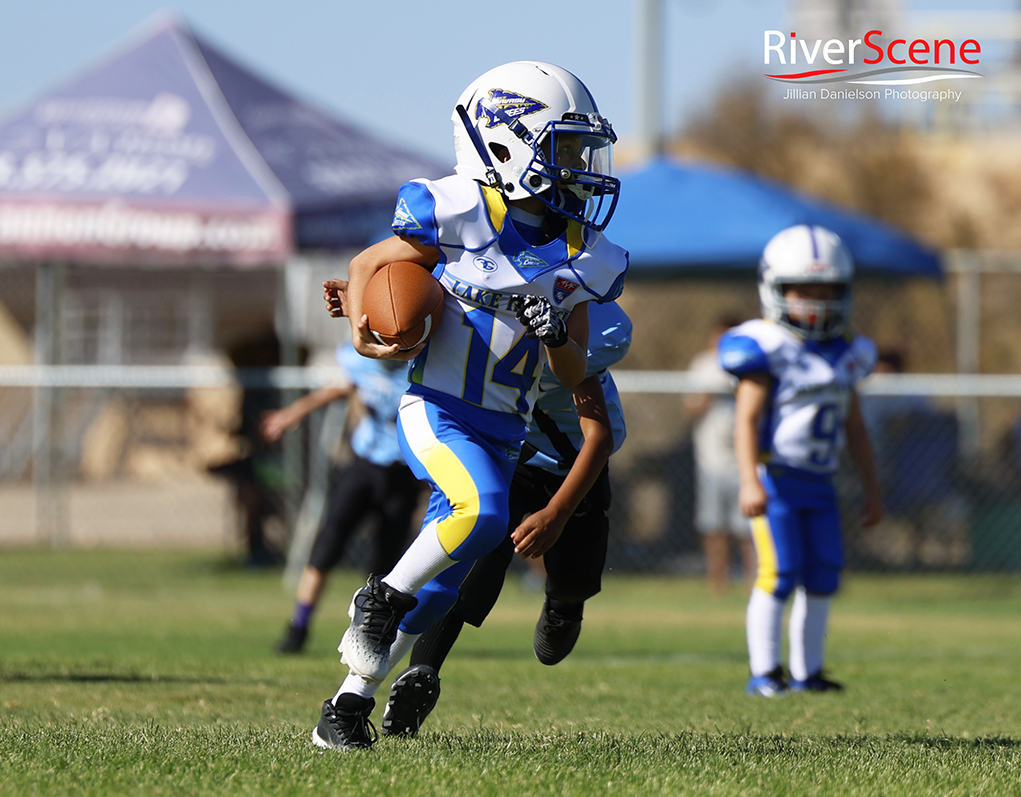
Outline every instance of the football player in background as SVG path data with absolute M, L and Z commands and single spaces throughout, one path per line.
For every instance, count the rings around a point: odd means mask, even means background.
M 402 451 L 413 472 L 433 488 L 423 528 L 394 568 L 356 592 L 349 611 L 352 621 L 339 646 L 349 673 L 334 697 L 324 702 L 313 742 L 320 747 L 342 750 L 372 746 L 369 718 L 380 683 L 421 634 L 454 606 L 460 585 L 476 560 L 494 549 L 507 536 L 509 489 L 545 362 L 559 382 L 572 389 L 587 377 L 588 301 L 609 302 L 621 294 L 628 254 L 601 235 L 616 205 L 620 182 L 612 176 L 613 127 L 600 115 L 588 89 L 573 74 L 547 63 L 522 61 L 494 68 L 472 83 L 459 98 L 453 114 L 456 174 L 437 181 L 415 180 L 401 187 L 393 224 L 394 236 L 365 250 L 352 260 L 346 299 L 356 349 L 366 357 L 414 359 L 398 419 Z M 431 269 L 446 291 L 443 317 L 427 342 L 408 353 L 376 342 L 361 311 L 365 285 L 382 266 L 402 259 Z M 339 298 L 326 289 L 330 314 L 339 313 Z
M 610 490 L 607 460 L 623 443 L 626 433 L 620 399 L 608 368 L 624 357 L 630 345 L 632 324 L 616 302 L 591 305 L 587 378 L 572 391 L 560 384 L 546 367 L 540 380 L 540 393 L 510 490 L 510 522 L 505 539 L 496 549 L 479 560 L 461 586 L 455 606 L 414 644 L 408 668 L 394 680 L 382 720 L 382 735 L 414 735 L 435 705 L 440 692 L 439 671 L 466 622 L 480 628 L 498 599 L 508 567 L 515 553 L 525 558 L 543 556 L 547 574 L 544 605 L 533 639 L 534 656 L 543 664 L 556 665 L 570 653 L 579 637 L 585 601 L 599 592 L 608 543 Z
M 337 346 L 336 359 L 351 381 L 348 385 L 323 387 L 262 418 L 259 431 L 268 442 L 275 442 L 317 409 L 337 400 L 353 400 L 363 412 L 349 438 L 354 460 L 336 474 L 332 481 L 325 515 L 299 582 L 293 615 L 275 649 L 282 654 L 300 653 L 305 646 L 312 616 L 325 587 L 328 574 L 340 561 L 350 538 L 364 518 L 373 517 L 376 522 L 374 555 L 370 567 L 371 573 L 388 572 L 404 551 L 410 538 L 421 485 L 407 466 L 400 451 L 396 423 L 399 404 L 407 385 L 407 365 L 397 360 L 376 360 L 359 356 L 348 341 Z
M 863 488 L 863 524 L 868 527 L 880 522 L 882 507 L 872 452 L 854 385 L 873 369 L 877 353 L 871 340 L 848 331 L 852 305 L 853 260 L 839 237 L 824 228 L 801 225 L 782 230 L 766 245 L 760 265 L 760 297 L 764 318 L 748 321 L 725 334 L 719 344 L 719 365 L 738 378 L 734 443 L 740 479 L 739 500 L 742 513 L 750 519 L 758 564 L 746 620 L 751 675 L 746 688 L 747 694 L 768 697 L 794 691 L 835 691 L 843 687 L 823 675 L 824 644 L 831 598 L 837 590 L 844 561 L 839 512 L 833 478 L 845 442 L 859 472 Z M 789 624 L 789 682 L 780 661 L 782 619 L 787 599 L 794 594 Z

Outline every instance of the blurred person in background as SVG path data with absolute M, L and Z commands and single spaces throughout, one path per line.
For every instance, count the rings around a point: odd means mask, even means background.
M 280 565 L 284 558 L 282 549 L 284 532 L 275 536 L 272 532 L 274 522 L 281 529 L 285 529 L 284 504 L 286 481 L 282 455 L 279 447 L 268 442 L 258 431 L 263 415 L 280 407 L 282 394 L 278 388 L 258 388 L 246 386 L 242 388 L 239 418 L 233 434 L 239 441 L 240 456 L 230 461 L 210 467 L 208 472 L 228 479 L 234 488 L 246 546 L 246 564 L 252 568 Z M 278 367 L 281 363 L 281 350 L 279 338 L 271 328 L 258 333 L 234 346 L 228 353 L 233 366 L 238 369 Z
M 349 440 L 354 460 L 334 476 L 323 521 L 313 546 L 309 561 L 300 578 L 293 615 L 275 649 L 282 654 L 301 653 L 307 640 L 311 618 L 326 585 L 327 575 L 342 559 L 348 541 L 365 518 L 373 516 L 376 522 L 374 555 L 370 573 L 389 572 L 404 551 L 410 538 L 421 486 L 404 461 L 398 442 L 396 421 L 400 400 L 407 387 L 407 363 L 361 357 L 349 342 L 337 347 L 337 361 L 351 380 L 349 385 L 323 387 L 306 395 L 284 408 L 264 414 L 260 424 L 261 435 L 268 443 L 276 443 L 287 431 L 295 429 L 312 412 L 336 400 L 356 401 L 362 412 Z
M 883 442 L 889 431 L 889 425 L 892 419 L 914 412 L 933 412 L 933 406 L 927 397 L 919 395 L 865 395 L 861 402 L 863 416 L 874 446 L 876 462 L 881 462 L 883 458 L 882 454 Z M 879 351 L 873 374 L 881 375 L 906 373 L 905 355 L 898 348 L 886 348 Z
M 928 395 L 882 395 L 866 394 L 861 399 L 862 413 L 873 445 L 877 472 L 883 491 L 885 518 L 891 522 L 877 534 L 876 555 L 904 564 L 916 566 L 933 561 L 932 557 L 942 557 L 941 564 L 958 564 L 965 556 L 964 528 L 968 511 L 960 488 L 962 474 L 957 471 L 961 459 L 958 418 L 955 412 L 941 409 Z M 896 375 L 906 371 L 904 355 L 894 347 L 880 351 L 874 373 Z
M 843 685 L 824 676 L 824 648 L 831 599 L 839 587 L 844 556 L 840 516 L 833 479 L 845 443 L 860 474 L 863 492 L 862 524 L 868 528 L 880 522 L 883 512 L 870 443 L 854 385 L 872 370 L 877 355 L 871 339 L 848 332 L 852 306 L 853 260 L 839 237 L 823 227 L 800 225 L 781 231 L 766 245 L 760 265 L 760 296 L 764 318 L 749 321 L 725 333 L 719 344 L 720 365 L 738 379 L 734 440 L 740 483 L 739 501 L 743 514 L 750 518 L 758 562 L 756 581 L 749 601 L 746 624 L 750 671 L 746 694 L 773 698 L 790 690 L 809 692 L 840 691 Z M 780 661 L 783 613 L 790 596 L 794 596 L 789 623 L 789 682 Z
M 735 402 L 734 395 L 704 393 L 685 396 L 684 409 L 693 421 L 692 437 L 696 470 L 696 501 L 695 526 L 701 535 L 706 559 L 708 584 L 713 595 L 723 595 L 729 591 L 731 583 L 731 552 L 735 549 L 739 552 L 745 583 L 750 590 L 755 574 L 755 554 L 748 520 L 742 513 L 738 502 L 739 482 L 733 445 Z M 738 325 L 739 319 L 728 315 L 718 319 L 712 330 L 708 347 L 691 361 L 688 371 L 719 378 L 722 383 L 731 379 L 718 364 L 717 347 L 721 336 L 729 329 Z

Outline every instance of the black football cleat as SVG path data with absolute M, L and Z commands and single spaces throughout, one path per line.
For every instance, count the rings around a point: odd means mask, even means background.
M 824 677 L 821 670 L 803 680 L 790 680 L 789 685 L 790 690 L 794 692 L 839 692 L 844 690 L 844 686 L 840 683 Z
M 381 734 L 385 736 L 414 736 L 437 703 L 440 692 L 440 680 L 437 672 L 433 667 L 426 665 L 415 665 L 407 669 L 396 678 L 392 685 L 382 719 Z
M 577 609 L 567 614 L 563 614 L 551 608 L 549 597 L 544 603 L 542 614 L 536 626 L 533 642 L 533 651 L 539 662 L 545 665 L 555 665 L 564 659 L 573 649 L 580 634 L 582 622 L 582 604 L 577 604 Z
M 346 751 L 371 748 L 376 740 L 376 731 L 369 718 L 375 704 L 374 698 L 366 698 L 353 694 L 342 694 L 337 698 L 336 705 L 328 700 L 323 703 L 321 718 L 312 735 L 312 741 L 318 747 L 340 751 Z
M 308 628 L 295 626 L 289 623 L 285 631 L 284 635 L 273 649 L 280 654 L 299 654 L 303 651 L 308 635 Z

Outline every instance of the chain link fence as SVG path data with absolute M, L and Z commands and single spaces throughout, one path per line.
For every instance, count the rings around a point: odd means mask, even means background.
M 323 313 L 317 287 L 322 278 L 346 274 L 346 260 L 339 256 L 290 265 L 284 276 L 270 270 L 247 272 L 244 279 L 212 270 L 183 277 L 171 273 L 67 269 L 64 309 L 54 314 L 52 356 L 59 366 L 0 365 L 0 545 L 202 545 L 245 553 L 257 538 L 298 565 L 316 529 L 335 465 L 343 460 L 344 404 L 318 411 L 276 446 L 264 446 L 255 431 L 260 413 L 338 378 L 336 367 L 272 367 L 284 362 L 328 363 L 345 327 Z M 862 385 L 864 409 L 875 416 L 873 434 L 888 516 L 875 530 L 859 527 L 857 478 L 848 464 L 839 473 L 850 567 L 865 570 L 1021 570 L 1021 376 L 1021 325 L 1021 261 L 1011 252 L 998 257 L 946 254 L 944 280 L 859 278 L 855 286 L 855 326 L 899 359 L 901 373 L 872 377 Z M 686 397 L 720 389 L 687 369 L 706 348 L 720 319 L 744 320 L 760 313 L 754 274 L 721 277 L 719 273 L 653 280 L 632 274 L 620 302 L 635 322 L 632 349 L 614 372 L 621 387 L 629 437 L 611 463 L 614 497 L 609 568 L 664 572 L 697 572 L 703 569 L 702 541 L 694 523 L 696 478 Z M 0 321 L 21 343 L 13 349 L 0 349 L 0 363 L 31 363 L 34 344 L 22 330 L 39 330 L 45 287 L 30 268 L 6 268 Z M 293 334 L 308 347 L 308 359 L 288 359 L 259 336 L 283 306 Z M 348 563 L 358 565 L 368 557 L 366 534 L 348 548 Z
M 278 405 L 337 377 L 334 368 L 232 369 L 216 367 L 1 366 L 0 385 L 0 545 L 202 545 L 244 552 L 258 533 L 268 548 L 301 559 L 317 526 L 333 466 L 343 459 L 344 404 L 315 412 L 297 433 L 270 447 L 241 432 L 245 404 L 261 409 Z M 1021 377 L 914 375 L 874 376 L 862 385 L 862 406 L 876 428 L 874 443 L 887 512 L 882 525 L 865 531 L 858 521 L 859 494 L 853 466 L 844 462 L 838 476 L 850 568 L 873 571 L 958 570 L 1021 571 Z M 628 440 L 611 464 L 614 494 L 609 567 L 619 570 L 692 573 L 704 570 L 700 536 L 694 525 L 696 472 L 684 395 L 726 390 L 691 371 L 616 370 L 629 424 Z M 348 564 L 361 565 L 368 554 L 365 539 L 349 548 Z

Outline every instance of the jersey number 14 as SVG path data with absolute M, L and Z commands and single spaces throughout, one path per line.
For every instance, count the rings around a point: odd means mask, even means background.
M 529 408 L 526 398 L 537 378 L 536 369 L 539 362 L 539 340 L 528 338 L 522 333 L 507 353 L 490 364 L 494 356 L 491 345 L 494 331 L 495 310 L 480 307 L 466 311 L 462 318 L 462 325 L 471 329 L 471 334 L 465 368 L 462 398 L 472 404 L 482 406 L 487 382 L 517 390 L 516 409 L 521 414 L 527 413 Z

